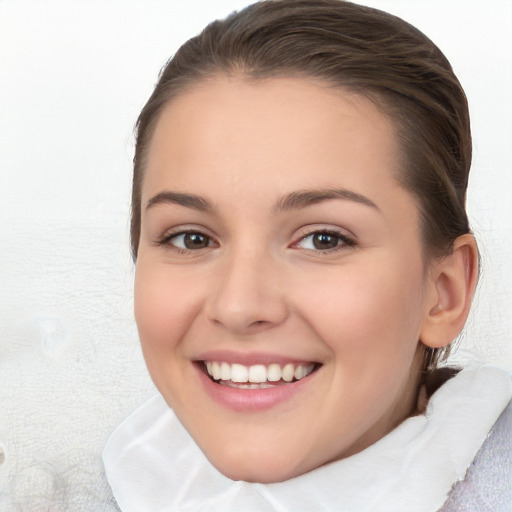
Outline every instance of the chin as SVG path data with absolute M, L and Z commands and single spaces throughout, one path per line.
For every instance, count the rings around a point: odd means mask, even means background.
M 218 471 L 231 480 L 265 484 L 285 481 L 300 475 L 314 468 L 306 467 L 302 468 L 300 462 L 296 462 L 289 458 L 285 460 L 282 458 L 277 458 L 271 454 L 266 454 L 260 450 L 256 450 L 258 453 L 251 455 L 246 452 L 231 454 L 224 452 L 218 456 L 206 454 L 207 458 Z
M 253 464 L 249 467 L 241 466 L 235 467 L 224 465 L 216 466 L 216 469 L 229 479 L 236 481 L 244 481 L 254 483 L 268 484 L 281 482 L 289 480 L 306 472 L 307 471 L 300 472 L 288 471 L 284 468 L 272 468 L 267 465 L 263 466 L 260 464 Z

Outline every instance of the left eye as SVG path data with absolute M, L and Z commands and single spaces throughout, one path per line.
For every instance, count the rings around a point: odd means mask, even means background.
M 297 244 L 298 247 L 309 250 L 324 251 L 331 250 L 343 245 L 353 245 L 348 238 L 336 233 L 324 232 L 316 232 L 308 235 L 301 239 Z

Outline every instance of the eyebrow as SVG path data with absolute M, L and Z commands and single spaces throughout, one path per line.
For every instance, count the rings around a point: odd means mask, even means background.
M 377 205 L 367 197 L 355 192 L 345 189 L 321 189 L 317 190 L 305 190 L 295 191 L 286 195 L 277 201 L 273 209 L 275 213 L 284 211 L 304 208 L 327 200 L 338 199 L 352 201 L 375 209 L 380 211 Z M 147 201 L 146 210 L 158 204 L 175 204 L 200 211 L 207 212 L 213 212 L 215 208 L 213 203 L 204 197 L 193 194 L 187 193 L 168 191 L 162 191 Z
M 377 205 L 367 197 L 355 192 L 345 189 L 322 189 L 318 190 L 308 190 L 292 192 L 279 200 L 273 209 L 276 213 L 281 211 L 298 209 L 306 207 L 328 200 L 339 199 L 351 201 L 362 204 L 380 211 Z
M 214 210 L 214 205 L 208 200 L 200 196 L 193 194 L 168 191 L 164 191 L 159 193 L 147 201 L 146 210 L 158 204 L 175 204 L 200 211 L 211 212 Z

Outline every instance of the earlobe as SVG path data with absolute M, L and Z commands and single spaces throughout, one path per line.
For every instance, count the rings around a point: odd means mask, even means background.
M 463 328 L 467 318 L 478 277 L 478 251 L 475 239 L 472 234 L 466 234 L 457 238 L 453 245 L 451 253 L 436 262 L 432 269 L 432 279 L 426 311 L 420 335 L 420 339 L 423 344 L 432 348 L 441 348 L 453 341 Z

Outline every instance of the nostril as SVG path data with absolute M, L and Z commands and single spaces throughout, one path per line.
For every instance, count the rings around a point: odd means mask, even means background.
M 252 331 L 253 330 L 258 331 L 268 325 L 270 325 L 273 323 L 263 320 L 255 320 L 257 321 L 253 321 L 248 327 L 248 331 Z

